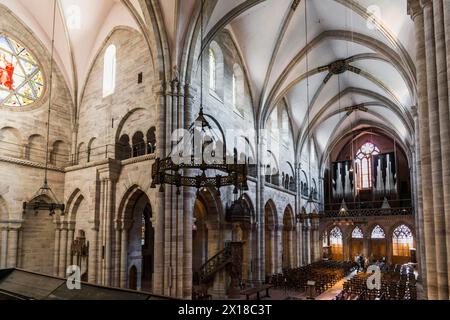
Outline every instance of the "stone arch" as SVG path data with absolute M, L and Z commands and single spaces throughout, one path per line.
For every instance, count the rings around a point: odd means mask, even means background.
M 78 188 L 76 188 L 69 196 L 66 201 L 66 207 L 65 214 L 68 218 L 67 219 L 68 221 L 72 221 L 75 219 L 71 219 L 71 213 L 73 205 L 75 201 L 81 194 L 81 190 Z
M 265 236 L 265 272 L 266 278 L 269 277 L 277 272 L 278 239 L 278 215 L 277 210 L 275 204 L 272 200 L 268 200 L 264 208 Z
M 0 153 L 5 156 L 18 158 L 22 157 L 22 137 L 19 130 L 15 128 L 11 127 L 3 127 L 0 131 Z
M 243 241 L 243 256 L 242 275 L 242 279 L 243 283 L 251 282 L 252 280 L 256 280 L 256 262 L 258 249 L 257 234 L 257 225 L 255 211 L 253 203 L 249 195 L 244 193 L 241 198 L 244 202 L 250 213 L 251 219 L 250 225 L 246 225 L 240 224 L 239 227 L 243 237 L 236 239 L 239 241 Z
M 82 164 L 86 162 L 87 160 L 85 147 L 85 143 L 83 142 L 81 142 L 78 146 L 77 150 L 76 161 L 77 164 Z
M 193 284 L 200 284 L 199 272 L 202 266 L 211 258 L 221 251 L 224 246 L 224 237 L 222 225 L 225 218 L 222 204 L 220 198 L 215 191 L 207 188 L 202 188 L 198 193 L 194 203 L 193 214 L 192 247 L 192 258 L 193 280 Z
M 26 156 L 25 154 L 26 159 L 30 160 L 30 161 L 42 163 L 45 162 L 46 154 L 46 144 L 45 140 L 43 136 L 38 134 L 32 134 L 28 139 L 28 141 L 26 149 Z
M 56 166 L 62 167 L 70 165 L 69 164 L 69 151 L 70 153 L 69 146 L 64 141 L 60 140 L 56 140 L 52 145 L 52 149 L 50 155 L 50 163 Z
M 282 245 L 282 265 L 283 269 L 290 268 L 294 266 L 294 258 L 296 250 L 295 227 L 295 217 L 292 208 L 289 204 L 285 209 L 283 217 L 283 222 Z
M 123 134 L 119 139 L 117 143 L 116 144 L 116 158 L 119 160 L 125 160 L 129 159 L 132 155 L 132 149 L 130 141 L 130 137 L 126 134 Z
M 98 150 L 97 141 L 98 140 L 94 137 L 92 138 L 91 138 L 87 146 L 86 153 L 86 161 L 87 163 L 95 161 L 97 156 L 98 155 L 100 150 Z
M 127 132 L 130 130 L 124 130 L 125 126 L 128 121 L 133 121 L 132 118 L 134 115 L 140 112 L 144 112 L 147 111 L 143 108 L 134 108 L 127 112 L 122 118 L 119 123 L 117 127 L 115 138 L 116 143 L 124 133 L 125 134 L 131 135 L 131 132 Z M 139 114 L 136 116 L 139 117 Z
M 134 185 L 128 189 L 122 198 L 119 208 L 117 220 L 122 231 L 121 237 L 122 237 L 120 252 L 121 252 L 121 272 L 120 283 L 121 287 L 127 287 L 134 290 L 132 279 L 130 277 L 129 271 L 132 266 L 136 267 L 137 277 L 136 289 L 144 291 L 153 291 L 154 255 L 154 240 L 153 209 L 149 197 L 138 185 Z
M 145 155 L 146 151 L 146 145 L 144 137 L 144 134 L 140 131 L 138 131 L 133 134 L 131 142 L 132 142 L 132 151 L 133 157 L 137 157 Z
M 147 131 L 146 137 L 147 147 L 147 154 L 152 154 L 156 152 L 156 142 L 157 144 L 156 135 L 156 128 L 157 127 L 153 126 Z

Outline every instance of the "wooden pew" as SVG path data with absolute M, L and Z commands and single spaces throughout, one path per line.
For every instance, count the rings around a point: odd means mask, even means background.
M 257 300 L 261 300 L 261 292 L 265 292 L 265 296 L 263 298 L 267 297 L 270 298 L 270 289 L 273 288 L 273 285 L 269 284 L 268 285 L 264 285 L 259 287 L 253 288 L 248 289 L 241 292 L 241 295 L 245 295 L 246 296 L 246 300 L 250 300 L 250 298 L 251 296 L 256 294 L 256 298 Z

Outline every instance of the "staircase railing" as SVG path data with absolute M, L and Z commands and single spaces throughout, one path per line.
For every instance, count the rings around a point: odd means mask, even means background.
M 204 264 L 200 268 L 198 272 L 199 276 L 200 283 L 206 283 L 210 281 L 214 278 L 215 274 L 222 270 L 229 265 L 232 261 L 232 251 L 230 246 L 226 246 L 226 247 L 211 258 Z

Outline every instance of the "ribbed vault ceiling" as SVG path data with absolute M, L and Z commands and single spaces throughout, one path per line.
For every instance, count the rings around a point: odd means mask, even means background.
M 413 23 L 408 15 L 407 0 L 207 0 L 208 15 L 204 41 L 209 41 L 224 28 L 230 31 L 241 53 L 249 80 L 258 121 L 263 126 L 271 111 L 278 103 L 285 102 L 289 107 L 297 150 L 300 151 L 307 132 L 311 132 L 321 153 L 325 152 L 333 140 L 347 130 L 362 125 L 377 125 L 391 128 L 404 143 L 411 144 L 413 131 L 411 108 L 415 103 L 415 48 Z M 191 36 L 200 5 L 200 0 L 58 0 L 57 51 L 56 59 L 73 93 L 75 102 L 81 93 L 91 64 L 109 33 L 116 27 L 124 25 L 142 32 L 148 32 L 152 29 L 146 16 L 150 7 L 158 13 L 163 25 L 163 33 L 170 56 L 166 60 L 172 66 L 179 65 Z M 46 46 L 50 47 L 52 0 L 0 0 L 0 4 L 7 6 L 37 35 Z M 360 74 L 348 71 L 335 75 L 325 81 L 330 71 L 318 68 L 345 58 Z M 72 5 L 77 5 L 81 12 L 81 28 L 73 29 L 67 27 L 67 9 Z M 375 19 L 369 20 L 370 12 L 376 12 Z M 305 21 L 305 4 L 307 9 L 307 18 Z

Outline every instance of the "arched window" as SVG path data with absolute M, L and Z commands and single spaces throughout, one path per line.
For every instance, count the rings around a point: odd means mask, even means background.
M 410 256 L 410 250 L 413 246 L 413 238 L 411 230 L 406 226 L 405 225 L 401 225 L 394 230 L 393 235 L 393 255 L 396 256 L 400 256 L 405 257 Z
M 144 138 L 144 136 L 142 132 L 138 131 L 133 135 L 132 139 L 133 157 L 137 157 L 145 155 L 146 149 Z
M 217 75 L 216 71 L 217 63 L 216 57 L 213 49 L 211 47 L 209 50 L 209 84 L 210 90 L 215 91 L 216 91 Z
M 147 135 L 147 154 L 151 154 L 155 153 L 156 149 L 156 128 L 154 127 L 152 127 L 148 130 Z
M 330 243 L 333 247 L 333 245 L 338 246 L 342 246 L 343 241 L 343 237 L 342 232 L 339 227 L 335 227 L 335 228 L 331 230 L 330 235 Z
M 352 238 L 355 239 L 363 239 L 363 233 L 361 229 L 357 226 L 356 226 L 353 231 L 352 234 Z
M 355 163 L 356 161 L 358 181 L 360 189 L 368 189 L 372 188 L 372 176 L 373 162 L 372 157 L 379 154 L 380 150 L 373 143 L 367 142 L 360 148 L 356 154 Z
M 331 252 L 333 259 L 339 261 L 343 259 L 343 237 L 341 229 L 339 227 L 335 227 L 335 228 L 331 230 L 329 239 L 331 248 Z
M 110 45 L 105 52 L 104 59 L 103 82 L 103 97 L 107 97 L 115 92 L 116 76 L 116 48 L 114 45 Z
M 371 238 L 374 239 L 385 239 L 385 233 L 383 229 L 378 225 L 377 226 L 376 225 L 372 231 Z
M 36 101 L 42 94 L 44 87 L 44 81 L 42 73 L 37 61 L 26 48 L 14 40 L 0 33 L 0 106 L 16 107 L 20 107 L 29 105 Z

